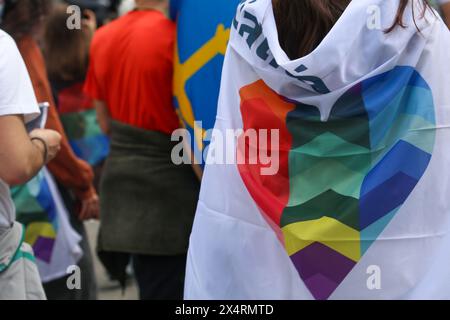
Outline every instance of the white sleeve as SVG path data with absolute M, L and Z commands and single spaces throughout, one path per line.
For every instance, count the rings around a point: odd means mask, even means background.
M 7 34 L 0 30 L 0 116 L 11 115 L 24 115 L 27 122 L 37 117 L 40 113 L 39 108 L 31 82 L 26 67 L 18 49 L 13 39 Z

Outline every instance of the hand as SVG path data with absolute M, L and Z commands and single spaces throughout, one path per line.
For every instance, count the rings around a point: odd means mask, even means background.
M 99 198 L 97 194 L 94 194 L 93 196 L 89 198 L 82 201 L 81 202 L 81 210 L 78 217 L 82 221 L 90 220 L 93 219 L 98 220 L 100 216 L 100 205 Z
M 47 159 L 44 160 L 46 164 L 55 158 L 61 147 L 61 141 L 62 137 L 61 136 L 57 131 L 46 129 L 34 129 L 29 135 L 30 138 L 39 138 L 45 141 L 47 146 Z

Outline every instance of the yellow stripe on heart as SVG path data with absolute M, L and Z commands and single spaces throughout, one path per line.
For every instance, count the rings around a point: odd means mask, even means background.
M 335 219 L 328 217 L 324 217 L 320 219 L 294 223 L 282 228 L 285 239 L 285 244 L 287 252 L 291 256 L 310 245 L 317 242 L 322 244 L 334 250 L 352 260 L 358 262 L 361 257 L 360 236 L 360 232 L 342 223 Z
M 52 224 L 43 222 L 35 222 L 37 223 L 32 223 L 27 226 L 25 236 L 25 242 L 31 245 L 34 245 L 38 238 L 41 237 L 52 239 L 56 239 L 56 233 L 54 228 Z

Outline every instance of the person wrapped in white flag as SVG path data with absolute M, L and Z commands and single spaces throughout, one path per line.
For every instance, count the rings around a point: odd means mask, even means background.
M 188 299 L 450 299 L 450 168 L 450 33 L 440 17 L 422 0 L 299 1 L 295 0 L 243 0 L 238 7 L 225 60 L 218 111 L 189 249 L 185 294 Z M 233 157 L 218 157 L 221 144 L 227 153 L 233 151 Z M 230 136 L 229 132 L 237 132 L 236 139 L 218 139 Z M 324 9 L 332 16 L 313 15 Z

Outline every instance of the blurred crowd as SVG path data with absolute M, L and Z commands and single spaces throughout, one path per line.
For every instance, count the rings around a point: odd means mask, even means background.
M 22 81 L 8 89 L 16 94 L 3 102 L 2 119 L 17 117 L 18 128 L 8 128 L 22 133 L 21 137 L 8 142 L 11 146 L 28 143 L 23 153 L 16 156 L 25 158 L 25 163 L 14 170 L 2 157 L 2 167 L 8 167 L 8 175 L 2 173 L 1 178 L 11 189 L 14 206 L 8 199 L 4 201 L 5 220 L 2 224 L 2 246 L 0 253 L 2 260 L 2 282 L 15 290 L 0 290 L 1 298 L 97 299 L 95 274 L 84 222 L 103 216 L 97 247 L 98 254 L 111 278 L 126 286 L 127 268 L 132 263 L 142 299 L 181 299 L 188 239 L 198 197 L 199 181 L 190 166 L 175 166 L 169 157 L 173 146 L 169 135 L 181 125 L 172 103 L 172 84 L 175 26 L 168 18 L 168 0 L 120 1 L 73 0 L 63 1 L 37 0 L 1 1 L 2 42 L 7 42 L 11 52 L 3 51 L 1 56 L 20 67 L 7 75 L 2 69 L 3 82 Z M 66 283 L 70 275 L 65 270 L 75 263 L 80 269 L 80 290 L 71 290 Z M 45 128 L 28 128 L 30 121 L 39 115 L 45 114 Z M 19 260 L 35 271 L 20 275 L 14 273 Z M 25 250 L 32 259 L 18 259 L 16 253 Z M 35 285 L 20 286 L 21 280 Z M 17 104 L 18 110 L 6 109 Z M 11 156 L 11 163 L 19 161 Z M 4 197 L 10 198 L 6 190 Z
M 176 36 L 175 17 L 169 18 L 169 2 L 165 0 L 0 0 L 1 24 L 0 47 L 0 241 L 0 298 L 65 299 L 97 299 L 97 289 L 91 247 L 95 245 L 97 253 L 111 278 L 125 287 L 131 266 L 138 284 L 141 299 L 182 299 L 187 248 L 200 188 L 199 172 L 188 165 L 177 166 L 170 160 L 174 144 L 169 137 L 180 125 L 180 119 L 174 107 L 173 93 L 174 56 Z M 97 244 L 89 243 L 84 222 L 93 219 L 102 219 Z M 65 270 L 75 263 L 81 270 L 81 290 L 70 290 L 67 285 L 70 275 Z M 46 113 L 45 128 L 27 129 L 26 125 L 40 114 Z M 450 3 L 436 3 L 450 27 Z M 70 27 L 69 21 L 76 21 L 79 12 L 79 28 Z M 17 263 L 26 264 L 28 272 L 24 273 Z M 9 193 L 15 204 L 9 201 Z

